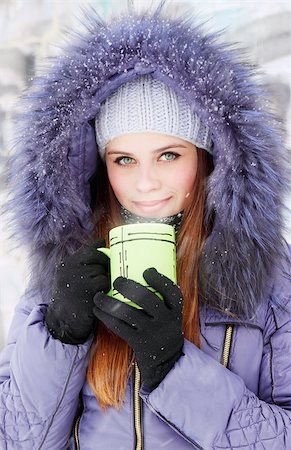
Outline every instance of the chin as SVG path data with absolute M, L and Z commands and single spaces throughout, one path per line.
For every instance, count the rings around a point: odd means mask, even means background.
M 137 212 L 133 213 L 141 217 L 152 219 L 160 219 L 171 216 L 176 214 L 181 211 L 180 210 L 176 212 L 168 211 L 150 212 Z

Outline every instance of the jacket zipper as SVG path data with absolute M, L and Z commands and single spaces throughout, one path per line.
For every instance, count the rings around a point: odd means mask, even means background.
M 141 382 L 140 379 L 140 372 L 138 368 L 136 361 L 134 366 L 133 389 L 133 398 L 134 420 L 135 442 L 135 450 L 143 450 L 142 418 L 141 401 L 139 394 Z M 224 367 L 228 367 L 233 331 L 233 325 L 231 324 L 226 326 L 223 350 L 222 355 L 222 363 Z M 80 450 L 78 431 L 80 419 L 80 415 L 75 422 L 74 430 L 75 450 Z
M 133 389 L 133 398 L 134 420 L 135 442 L 135 450 L 143 450 L 143 446 L 142 423 L 142 418 L 141 407 L 142 409 L 141 400 L 139 394 L 141 384 L 140 379 L 140 372 L 138 368 L 136 361 L 134 366 Z M 80 450 L 80 448 L 78 432 L 80 420 L 80 415 L 76 420 L 74 427 L 74 436 L 75 450 Z
M 228 368 L 229 364 L 230 351 L 231 347 L 232 338 L 233 332 L 233 324 L 230 324 L 226 326 L 224 342 L 223 350 L 222 354 L 221 363 L 224 367 Z
M 78 434 L 79 428 L 79 424 L 81 416 L 79 416 L 76 420 L 74 427 L 74 436 L 75 446 L 75 450 L 80 450 L 79 438 Z
M 140 377 L 140 372 L 138 368 L 136 361 L 134 366 L 133 389 L 133 398 L 134 420 L 135 442 L 135 450 L 143 450 L 143 443 L 142 422 L 142 405 L 141 400 L 139 394 L 141 384 Z
M 230 352 L 233 334 L 233 330 L 234 326 L 233 324 L 230 324 L 226 326 L 225 335 L 222 354 L 221 363 L 224 367 L 228 368 L 229 362 Z M 185 438 L 185 440 L 191 443 L 192 444 L 196 445 L 197 449 L 202 450 L 204 449 L 196 443 L 197 442 L 191 441 L 176 427 L 172 424 L 164 417 L 159 413 L 152 408 L 149 408 L 159 417 L 173 429 L 177 431 L 181 436 Z M 136 365 L 137 371 L 138 369 Z

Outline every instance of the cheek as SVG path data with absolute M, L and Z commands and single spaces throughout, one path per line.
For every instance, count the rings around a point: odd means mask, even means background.
M 129 189 L 128 182 L 128 178 L 123 175 L 120 170 L 120 168 L 116 168 L 112 165 L 108 165 L 107 168 L 108 177 L 109 181 L 114 193 L 118 200 L 121 200 Z
M 190 192 L 192 191 L 195 183 L 196 175 L 197 171 L 195 167 L 195 171 L 192 171 L 188 173 L 187 172 L 183 178 L 183 184 L 185 191 Z
M 196 161 L 194 161 L 190 164 L 185 167 L 181 170 L 181 177 L 177 177 L 177 179 L 179 186 L 180 190 L 186 193 L 191 193 L 194 187 L 197 171 L 197 166 Z
M 181 179 L 180 184 L 178 188 L 180 194 L 177 198 L 178 202 L 178 207 L 179 211 L 184 209 L 188 206 L 191 201 L 192 197 L 191 193 L 193 192 L 194 188 L 197 170 L 196 171 L 196 167 L 195 170 L 189 171 L 184 171 L 183 176 Z

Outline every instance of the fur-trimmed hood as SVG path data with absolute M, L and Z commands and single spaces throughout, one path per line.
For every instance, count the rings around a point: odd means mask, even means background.
M 195 21 L 184 16 L 173 19 L 168 18 L 160 7 L 153 12 L 139 13 L 131 11 L 106 23 L 92 10 L 85 20 L 86 31 L 82 34 L 76 33 L 61 55 L 51 61 L 46 73 L 35 79 L 23 102 L 25 111 L 17 120 L 19 138 L 15 155 L 11 161 L 10 177 L 12 198 L 8 206 L 14 213 L 17 235 L 31 250 L 33 277 L 38 286 L 43 288 L 48 302 L 53 269 L 60 258 L 73 251 L 90 238 L 92 231 L 92 213 L 90 203 L 90 180 L 95 172 L 98 161 L 93 122 L 102 101 L 120 85 L 141 75 L 149 73 L 183 96 L 212 132 L 214 169 L 208 180 L 207 219 L 214 216 L 213 229 L 205 245 L 201 260 L 201 287 L 205 301 L 236 312 L 251 315 L 270 285 L 269 276 L 284 252 L 284 240 L 282 236 L 282 198 L 288 182 L 284 171 L 285 153 L 280 130 L 263 98 L 262 90 L 254 81 L 254 71 L 248 64 L 240 62 L 235 48 L 219 43 L 219 33 L 206 34 Z

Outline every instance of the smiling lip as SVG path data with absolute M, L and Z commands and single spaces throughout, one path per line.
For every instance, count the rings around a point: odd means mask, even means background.
M 145 211 L 155 211 L 161 208 L 162 207 L 169 201 L 170 197 L 169 198 L 158 200 L 149 201 L 145 201 L 133 202 L 136 206 L 139 209 Z

